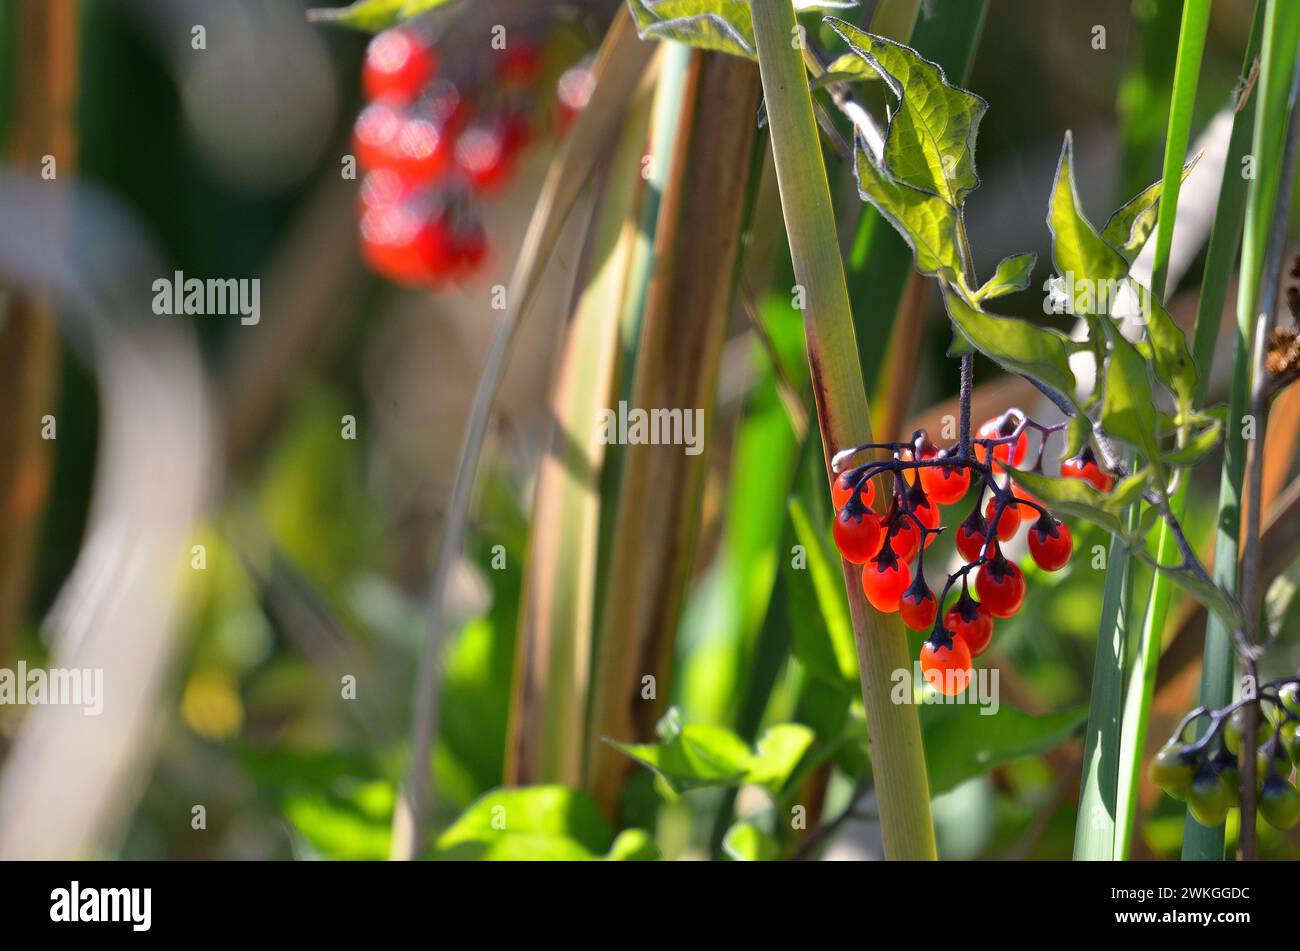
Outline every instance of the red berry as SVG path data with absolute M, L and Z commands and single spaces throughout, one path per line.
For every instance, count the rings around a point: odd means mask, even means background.
M 915 631 L 928 631 L 933 627 L 937 614 L 938 606 L 935 596 L 924 580 L 923 576 L 918 575 L 901 597 L 899 611 L 906 626 Z
M 359 196 L 362 215 L 367 209 L 392 205 L 409 197 L 411 190 L 403 178 L 391 169 L 380 168 L 366 174 L 362 180 L 359 190 Z
M 978 561 L 985 546 L 988 532 L 988 524 L 976 506 L 957 529 L 955 543 L 958 551 L 968 564 Z
M 929 548 L 937 536 L 934 531 L 939 527 L 941 519 L 940 513 L 937 505 L 932 503 L 918 484 L 908 491 L 908 501 L 912 508 L 912 512 L 928 530 L 925 534 L 925 547 Z M 908 520 L 919 533 L 920 529 L 916 527 L 915 522 L 909 516 Z
M 862 574 L 862 585 L 865 596 L 876 610 L 887 613 L 899 611 L 902 596 L 911 583 L 911 572 L 906 562 L 900 558 L 887 546 L 880 555 L 864 566 Z
M 1009 411 L 1001 416 L 988 420 L 979 427 L 975 439 L 993 439 L 1010 437 L 1022 423 L 1023 417 L 1016 411 Z M 1009 461 L 1014 466 L 1020 466 L 1027 454 L 1028 446 L 1027 432 L 1022 431 L 1013 443 L 1002 443 L 993 447 L 993 459 L 1005 463 Z M 974 447 L 976 457 L 982 462 L 988 462 L 988 447 L 977 442 Z
M 964 592 L 957 603 L 944 614 L 944 627 L 962 639 L 969 649 L 972 657 L 978 657 L 985 651 L 991 642 L 994 628 L 993 618 L 983 606 Z
M 855 564 L 864 564 L 881 550 L 882 533 L 879 521 L 872 510 L 868 508 L 861 514 L 853 513 L 847 508 L 841 508 L 833 524 L 833 535 L 836 545 L 844 559 Z
M 413 100 L 436 71 L 437 57 L 433 49 L 407 30 L 389 29 L 376 35 L 368 45 L 363 72 L 363 88 L 367 97 L 373 99 L 389 96 L 408 101 Z
M 359 114 L 355 124 L 353 146 L 358 164 L 363 170 L 372 170 L 390 166 L 398 138 L 406 117 L 406 109 L 395 101 L 381 100 L 370 104 Z
M 1012 503 L 1004 507 L 998 519 L 997 528 L 997 537 L 1002 541 L 1007 541 L 1014 537 L 1019 527 L 1021 519 L 1017 506 Z M 990 497 L 986 505 L 984 516 L 987 521 L 992 522 L 999 501 L 994 497 Z
M 460 135 L 455 146 L 456 163 L 466 176 L 475 192 L 488 193 L 500 190 L 507 183 L 514 168 L 515 144 L 507 139 L 510 131 L 503 119 L 472 121 Z
M 939 692 L 948 696 L 954 696 L 964 691 L 968 685 L 971 677 L 971 651 L 962 638 L 956 635 L 943 636 L 937 634 L 923 644 L 920 654 L 920 662 L 925 680 Z
M 409 203 L 372 207 L 363 214 L 360 225 L 363 256 L 372 268 L 381 274 L 399 282 L 412 285 L 423 284 L 447 272 L 453 258 L 452 237 L 446 223 L 440 218 L 431 218 L 422 210 Z
M 1114 477 L 1108 473 L 1103 472 L 1098 465 L 1090 447 L 1085 446 L 1078 455 L 1067 460 L 1061 464 L 1060 473 L 1062 477 L 1082 479 L 1090 483 L 1100 492 L 1109 492 L 1114 486 Z
M 582 63 L 565 71 L 559 78 L 556 91 L 558 103 L 556 123 L 559 132 L 563 134 L 580 111 L 584 110 L 589 101 L 595 85 L 594 75 L 588 63 Z
M 1022 605 L 1025 597 L 1026 587 L 1023 575 L 1017 566 L 999 553 L 979 569 L 976 581 L 976 591 L 982 605 L 992 616 L 1005 618 L 1014 615 Z
M 1036 564 L 1045 571 L 1057 571 L 1069 562 L 1072 552 L 1072 538 L 1068 528 L 1064 523 L 1044 514 L 1030 529 L 1028 535 L 1028 548 Z
M 832 500 L 833 506 L 837 512 L 844 507 L 848 500 L 853 494 L 854 480 L 862 477 L 850 471 L 837 476 L 832 484 Z M 867 480 L 863 483 L 860 496 L 863 506 L 870 507 L 874 500 L 875 491 L 873 481 Z
M 894 509 L 891 513 L 881 517 L 880 523 L 882 530 L 893 533 L 888 535 L 891 544 L 898 557 L 905 560 L 912 558 L 919 549 L 921 532 L 912 517 L 904 513 L 899 509 Z
M 497 71 L 499 77 L 506 86 L 523 87 L 534 84 L 540 76 L 543 66 L 543 57 L 541 49 L 535 44 L 526 40 L 515 40 L 504 50 L 499 61 Z
M 968 469 L 952 466 L 932 466 L 919 469 L 921 486 L 932 501 L 941 505 L 954 504 L 962 499 L 969 488 L 970 478 Z

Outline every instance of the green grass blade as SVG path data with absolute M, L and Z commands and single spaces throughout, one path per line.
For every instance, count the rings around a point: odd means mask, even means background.
M 1199 372 L 1192 405 L 1201 406 L 1206 398 L 1216 343 L 1239 244 L 1245 211 L 1246 180 L 1240 173 L 1242 158 L 1249 150 L 1255 100 L 1253 96 L 1239 106 L 1233 122 L 1202 280 L 1193 334 L 1192 353 Z M 1157 572 L 1153 578 L 1141 639 L 1138 662 L 1129 683 L 1125 709 L 1120 797 L 1120 825 L 1117 835 L 1117 855 L 1126 858 L 1132 843 L 1149 713 L 1154 693 L 1162 638 L 1174 587 L 1166 575 Z M 1244 82 L 1259 51 L 1262 22 L 1262 3 L 1257 8 L 1241 72 Z M 1157 559 L 1164 564 L 1177 559 L 1177 542 L 1162 523 L 1158 538 Z M 1170 500 L 1171 510 L 1180 520 L 1185 516 L 1190 480 L 1185 478 Z
M 1170 103 L 1162 179 L 1164 183 L 1158 214 L 1151 291 L 1159 298 L 1165 298 L 1168 267 L 1183 166 L 1190 136 L 1190 129 L 1210 10 L 1209 0 L 1190 0 L 1184 5 Z M 1146 614 L 1124 697 L 1118 748 L 1118 775 L 1114 856 L 1126 858 L 1131 837 L 1146 729 L 1160 647 L 1160 638 L 1171 585 L 1169 577 L 1158 571 L 1153 578 Z M 1166 544 L 1164 526 L 1161 527 L 1161 548 Z M 1173 548 L 1172 536 L 1167 543 Z
M 830 459 L 839 449 L 871 440 L 870 420 L 828 183 L 802 55 L 790 42 L 796 22 L 791 0 L 756 0 L 751 5 L 759 62 L 785 223 L 797 281 L 806 290 L 805 330 L 829 483 Z M 914 706 L 890 702 L 891 673 L 911 667 L 909 647 L 900 622 L 871 610 L 861 591 L 856 571 L 846 563 L 843 568 L 859 654 L 862 686 L 873 753 L 877 797 L 886 857 L 905 859 L 934 859 L 936 851 L 919 725 Z
M 1235 595 L 1238 589 L 1238 560 L 1245 445 L 1239 421 L 1247 409 L 1250 390 L 1250 356 L 1254 327 L 1256 300 L 1270 221 L 1278 189 L 1288 84 L 1300 23 L 1300 4 L 1269 0 L 1264 17 L 1261 64 L 1251 145 L 1256 177 L 1248 183 L 1238 293 L 1238 321 L 1234 344 L 1234 364 L 1221 475 L 1213 575 L 1216 582 Z M 1199 703 L 1220 708 L 1232 699 L 1235 664 L 1231 630 L 1213 613 L 1207 621 Z M 1182 858 L 1186 860 L 1222 859 L 1224 844 L 1224 827 L 1202 828 L 1189 814 L 1186 821 Z

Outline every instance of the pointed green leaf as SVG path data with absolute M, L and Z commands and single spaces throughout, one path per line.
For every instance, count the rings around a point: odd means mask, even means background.
M 985 100 L 949 83 L 941 67 L 929 61 L 907 46 L 866 32 L 831 16 L 825 20 L 867 65 L 876 69 L 900 101 L 891 118 L 885 142 L 884 164 L 890 175 L 898 182 L 941 197 L 954 208 L 960 208 L 967 195 L 980 184 L 975 168 L 974 144 L 980 120 L 988 108 Z
M 780 791 L 805 755 L 815 739 L 813 731 L 807 727 L 797 723 L 785 723 L 770 726 L 757 742 L 755 752 L 749 763 L 746 782 L 764 785 L 776 793 Z
M 1157 440 L 1158 420 L 1150 368 L 1136 347 L 1126 339 L 1113 321 L 1106 319 L 1101 321 L 1109 341 L 1110 355 L 1106 365 L 1101 417 L 1101 426 L 1105 432 L 1144 452 L 1147 458 L 1156 458 L 1160 454 Z
M 944 297 L 948 313 L 959 333 L 978 350 L 1009 371 L 1025 375 L 1059 392 L 1068 399 L 1073 399 L 1075 380 L 1068 362 L 1067 337 L 1054 330 L 1034 325 L 1019 319 L 992 315 L 972 307 L 955 291 L 946 287 Z
M 654 861 L 661 857 L 660 852 L 651 835 L 645 829 L 631 828 L 620 832 L 604 858 L 609 861 Z
M 750 59 L 757 57 L 749 0 L 627 0 L 640 36 L 644 39 L 679 41 L 698 49 L 717 51 Z M 844 9 L 856 6 L 856 0 L 796 0 L 794 7 L 798 11 Z
M 1036 496 L 1057 515 L 1071 515 L 1093 523 L 1113 534 L 1123 536 L 1127 532 L 1121 516 L 1124 507 L 1122 498 L 1118 500 L 1109 494 L 1099 492 L 1088 483 L 1080 479 L 1050 477 L 1040 473 L 1009 468 L 1013 479 Z M 1131 478 L 1145 480 L 1149 475 L 1146 469 Z M 1140 491 L 1141 483 L 1134 483 Z
M 963 272 L 963 267 L 957 241 L 957 212 L 943 199 L 894 180 L 878 166 L 860 140 L 856 145 L 856 172 L 860 196 L 871 203 L 898 231 L 914 251 L 916 268 L 923 274 L 952 276 Z
M 1157 377 L 1168 386 L 1178 399 L 1180 408 L 1190 407 L 1198 376 L 1196 366 L 1188 347 L 1186 336 L 1169 313 L 1150 291 L 1131 281 L 1141 305 L 1142 317 L 1150 344 Z
M 593 799 L 585 793 L 555 785 L 519 788 L 498 788 L 485 793 L 468 806 L 462 814 L 437 840 L 436 850 L 440 857 L 515 858 L 536 857 L 590 858 L 604 853 L 613 842 L 613 831 Z
M 1149 186 L 1115 212 L 1106 223 L 1101 234 L 1102 239 L 1119 253 L 1131 264 L 1155 229 L 1158 217 L 1159 203 L 1164 184 L 1162 180 Z M 1204 153 L 1199 152 L 1183 166 L 1180 180 L 1184 182 Z
M 1161 453 L 1160 459 L 1165 464 L 1177 467 L 1192 467 L 1217 447 L 1222 435 L 1222 423 L 1217 419 L 1211 419 L 1203 428 L 1189 437 L 1183 445 Z
M 1032 252 L 1026 252 L 1004 258 L 998 265 L 994 275 L 974 293 L 974 298 L 977 302 L 1023 291 L 1029 286 L 1032 271 L 1038 256 Z
M 1087 299 L 1095 303 L 1113 299 L 1113 288 L 1103 282 L 1117 281 L 1126 275 L 1129 265 L 1118 253 L 1102 240 L 1083 213 L 1074 179 L 1071 134 L 1066 132 L 1050 201 L 1048 222 L 1053 238 L 1053 258 L 1058 273 L 1068 285 L 1085 289 Z M 1096 306 L 1082 308 L 1072 299 L 1076 313 L 1096 315 Z
M 398 22 L 409 19 L 440 7 L 446 6 L 456 0 L 356 0 L 344 7 L 315 8 L 307 11 L 308 18 L 313 21 L 334 23 L 355 29 L 376 32 L 387 28 Z
M 1230 630 L 1239 627 L 1242 622 L 1241 612 L 1233 600 L 1217 585 L 1203 578 L 1187 567 L 1158 564 L 1151 558 L 1143 558 L 1150 564 L 1224 620 Z

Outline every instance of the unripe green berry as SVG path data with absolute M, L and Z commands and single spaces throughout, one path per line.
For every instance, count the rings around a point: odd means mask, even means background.
M 1148 775 L 1152 782 L 1167 792 L 1184 792 L 1192 782 L 1195 771 L 1193 764 L 1184 754 L 1186 747 L 1179 742 L 1171 741 L 1162 747 L 1152 759 L 1148 769 Z
M 1219 775 L 1204 767 L 1196 776 L 1188 792 L 1188 807 L 1193 816 L 1201 825 L 1212 828 L 1222 824 L 1226 819 L 1231 800 L 1227 782 Z
M 1300 682 L 1291 682 L 1281 686 L 1278 693 L 1282 705 L 1292 716 L 1300 717 Z
M 1273 775 L 1265 782 L 1259 796 L 1259 812 L 1271 826 L 1283 831 L 1291 829 L 1300 819 L 1300 793 L 1288 782 Z

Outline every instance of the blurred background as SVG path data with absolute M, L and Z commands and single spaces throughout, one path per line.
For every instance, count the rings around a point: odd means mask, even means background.
M 506 285 L 559 137 L 555 106 L 559 76 L 594 52 L 620 3 L 462 2 L 546 50 L 546 64 L 519 95 L 537 130 L 507 184 L 475 207 L 488 239 L 481 269 L 435 288 L 402 286 L 371 273 L 358 250 L 358 180 L 347 176 L 367 33 L 309 19 L 297 0 L 0 0 L 0 666 L 103 666 L 106 713 L 94 721 L 70 710 L 0 706 L 0 854 L 142 858 L 384 858 L 407 755 L 417 668 L 429 621 L 425 600 L 470 405 L 502 311 L 491 305 L 493 287 Z M 801 336 L 783 273 L 752 252 L 722 342 L 693 555 L 657 712 L 676 707 L 683 722 L 728 725 L 750 740 L 764 723 L 790 719 L 820 730 L 796 649 L 810 606 L 786 566 L 795 528 L 766 452 L 796 460 L 793 484 L 816 484 L 801 444 Z M 1045 208 L 1064 131 L 1073 129 L 1082 201 L 1094 223 L 1159 176 L 1181 4 L 1164 0 L 992 0 L 967 86 L 991 103 L 978 132 L 980 186 L 967 205 L 976 269 L 987 275 L 1003 255 L 1032 249 L 1040 258 L 1029 290 L 1001 302 L 1003 312 L 1040 318 L 1051 258 Z M 537 476 L 551 441 L 553 385 L 595 203 L 586 195 L 563 232 L 515 343 L 492 417 L 463 549 L 448 586 L 430 806 L 435 836 L 481 795 L 503 784 Z M 1000 627 L 994 653 L 1006 704 L 1055 719 L 1051 730 L 979 769 L 957 768 L 934 804 L 943 857 L 1068 858 L 1073 844 L 1080 750 L 1104 573 L 1078 559 L 1065 573 L 1033 576 L 1027 608 Z M 1171 282 L 1171 311 L 1190 326 L 1227 135 L 1219 116 L 1237 85 L 1253 4 L 1215 3 L 1192 130 L 1208 156 L 1184 186 Z M 874 407 L 903 435 L 950 412 L 958 381 L 942 305 L 927 282 L 906 314 L 915 370 L 898 382 L 899 341 L 859 339 Z M 719 815 L 761 816 L 772 804 L 752 788 L 672 794 L 646 769 L 630 775 L 621 815 L 649 831 L 664 858 L 719 856 Z M 154 315 L 151 282 L 174 274 L 261 280 L 260 318 Z M 1157 743 L 1195 699 L 1204 617 L 1184 603 L 1173 610 L 1150 733 Z M 1176 857 L 1185 817 L 1182 805 L 1145 788 L 1134 856 Z M 458 40 L 458 11 L 448 8 L 433 28 L 446 69 L 479 91 L 491 87 L 482 46 Z M 851 742 L 814 776 L 815 814 L 839 812 L 867 767 Z M 1286 397 L 1276 406 L 1266 498 L 1278 498 L 1292 478 L 1300 405 Z M 836 830 L 829 857 L 878 857 L 870 799 Z M 769 162 L 758 191 L 752 247 L 782 246 Z M 982 362 L 976 376 L 988 414 L 1033 398 Z M 850 168 L 830 160 L 846 244 L 862 215 Z M 1217 488 L 1210 478 L 1194 485 L 1189 529 L 1204 552 Z M 749 539 L 740 502 L 765 492 L 778 496 L 753 518 L 773 522 Z M 1295 858 L 1300 840 L 1262 828 L 1266 855 Z M 1295 639 L 1289 636 L 1270 664 L 1295 670 Z M 749 687 L 764 656 L 770 690 L 757 702 Z M 1076 551 L 1107 541 L 1101 532 L 1078 525 Z M 1222 400 L 1228 361 L 1214 367 L 1213 401 Z

